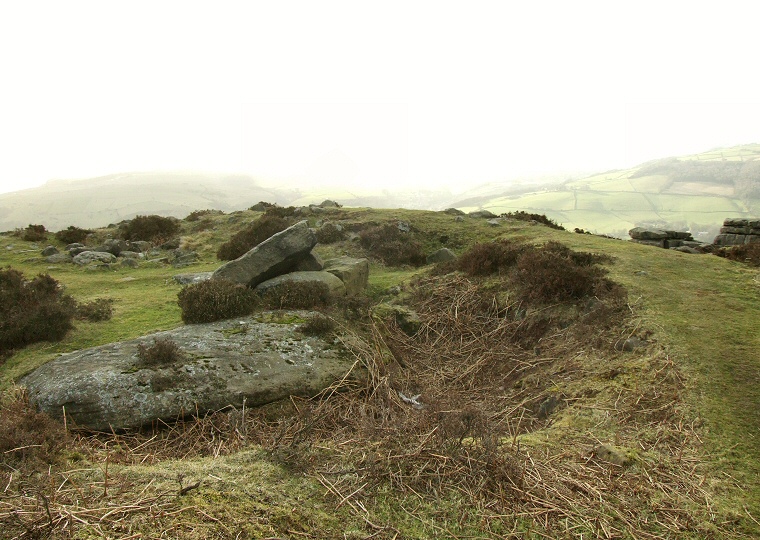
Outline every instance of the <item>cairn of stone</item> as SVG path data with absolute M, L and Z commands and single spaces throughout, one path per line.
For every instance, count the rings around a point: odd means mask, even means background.
M 729 218 L 724 220 L 723 226 L 720 230 L 720 234 L 717 235 L 713 243 L 719 246 L 728 246 L 741 245 L 755 243 L 760 243 L 760 218 L 740 219 L 742 218 Z

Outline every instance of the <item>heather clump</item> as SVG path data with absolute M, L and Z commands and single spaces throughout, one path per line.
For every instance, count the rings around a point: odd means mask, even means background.
M 178 303 L 181 309 L 182 320 L 186 323 L 205 323 L 250 314 L 258 303 L 258 297 L 254 291 L 246 287 L 227 280 L 209 280 L 204 282 L 188 285 L 178 293 Z
M 16 236 L 20 237 L 23 240 L 33 242 L 42 241 L 46 239 L 46 235 L 47 231 L 44 225 L 29 224 L 26 228 L 20 229 L 16 231 Z
M 121 228 L 121 234 L 123 239 L 131 241 L 151 241 L 155 243 L 159 243 L 168 239 L 178 233 L 180 228 L 178 220 L 174 218 L 169 218 L 156 215 L 143 216 L 139 215 L 133 219 L 125 223 Z
M 221 245 L 217 252 L 217 259 L 225 261 L 234 260 L 246 253 L 254 247 L 274 235 L 288 228 L 292 223 L 284 217 L 272 211 L 280 207 L 272 207 L 261 217 L 252 223 L 245 229 L 236 233 L 226 242 Z
M 82 243 L 86 240 L 87 236 L 93 232 L 92 230 L 79 228 L 75 226 L 70 226 L 67 228 L 59 231 L 54 234 L 55 238 L 62 243 L 67 244 L 78 243 Z
M 457 269 L 470 276 L 481 276 L 490 275 L 513 266 L 526 249 L 525 245 L 509 240 L 500 240 L 492 242 L 478 243 L 460 256 L 456 263 Z
M 290 281 L 281 284 L 266 291 L 262 297 L 264 305 L 270 309 L 309 309 L 329 306 L 332 302 L 332 296 L 328 285 L 321 282 L 303 281 L 305 282 Z
M 157 366 L 170 364 L 181 360 L 185 357 L 176 342 L 168 338 L 155 338 L 152 345 L 147 345 L 142 343 L 138 345 L 138 357 L 143 365 L 148 366 Z
M 111 298 L 98 298 L 89 302 L 77 303 L 76 310 L 76 318 L 80 320 L 85 320 L 91 322 L 100 322 L 112 319 L 111 318 L 113 313 L 113 304 L 114 300 Z
M 8 267 L 0 271 L 0 353 L 5 353 L 15 348 L 41 341 L 59 341 L 73 327 L 72 320 L 75 314 L 76 304 L 73 298 L 65 294 L 57 281 L 47 274 L 41 274 L 34 278 L 26 279 L 21 271 Z
M 424 265 L 426 261 L 426 256 L 420 243 L 413 238 L 411 231 L 405 232 L 397 225 L 393 223 L 386 223 L 365 229 L 359 233 L 360 245 L 372 256 L 381 260 L 385 265 L 396 266 L 408 265 L 418 267 Z

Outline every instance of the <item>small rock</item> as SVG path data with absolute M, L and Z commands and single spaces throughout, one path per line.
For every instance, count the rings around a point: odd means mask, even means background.
M 490 219 L 486 222 L 491 226 L 500 226 L 501 224 L 501 220 L 499 219 Z
M 367 287 L 369 274 L 369 260 L 364 258 L 339 257 L 341 258 L 330 259 L 324 263 L 324 270 L 338 277 L 344 284 L 346 288 L 346 294 L 351 295 L 361 294 Z
M 422 322 L 417 313 L 406 307 L 394 304 L 381 303 L 375 306 L 372 311 L 373 317 L 384 319 L 392 319 L 404 333 L 410 336 L 415 335 L 422 325 Z
M 178 249 L 180 245 L 180 239 L 178 238 L 174 238 L 160 245 L 160 249 L 165 250 L 171 250 Z
M 137 259 L 133 258 L 123 258 L 120 263 L 122 267 L 133 268 L 137 268 L 139 267 L 139 263 Z
M 46 257 L 46 262 L 52 264 L 68 263 L 72 261 L 72 256 L 67 253 L 57 253 Z
M 400 221 L 396 224 L 400 232 L 406 233 L 410 232 L 410 227 L 409 223 L 402 221 Z
M 342 206 L 341 205 L 334 201 L 330 200 L 326 200 L 318 205 L 322 208 L 339 208 Z
M 627 352 L 631 352 L 639 348 L 646 346 L 646 342 L 635 336 L 627 339 L 623 341 L 618 341 L 615 345 L 615 349 L 619 351 Z
M 462 222 L 464 221 L 464 217 L 460 215 L 458 216 L 456 216 L 455 221 L 458 222 Z
M 104 263 L 106 264 L 115 262 L 116 258 L 113 254 L 107 252 L 89 251 L 84 251 L 73 257 L 73 262 L 78 265 L 83 266 L 95 263 Z
M 538 407 L 537 415 L 540 420 L 546 419 L 547 417 L 551 415 L 560 403 L 560 400 L 555 396 L 550 396 L 540 403 Z
M 444 210 L 444 213 L 451 215 L 459 216 L 463 216 L 464 212 L 456 208 L 451 207 Z
M 123 240 L 117 239 L 106 239 L 102 245 L 92 250 L 94 251 L 110 253 L 118 257 L 122 251 L 128 250 L 127 242 Z
M 43 257 L 44 256 L 49 256 L 54 255 L 59 253 L 59 250 L 54 246 L 47 246 L 47 247 L 43 249 L 41 253 Z
M 149 251 L 153 246 L 151 242 L 145 241 L 129 241 L 128 244 L 127 250 L 132 251 L 143 253 Z
M 142 253 L 140 253 L 133 251 L 125 250 L 127 251 L 122 251 L 119 255 L 119 257 L 123 258 L 138 259 L 143 258 L 143 257 Z
M 179 274 L 173 276 L 174 281 L 178 283 L 183 285 L 199 283 L 211 279 L 213 272 L 201 272 L 197 273 L 193 273 Z
M 457 256 L 450 249 L 446 248 L 442 248 L 437 250 L 429 255 L 426 260 L 427 264 L 434 264 L 447 261 L 456 260 Z

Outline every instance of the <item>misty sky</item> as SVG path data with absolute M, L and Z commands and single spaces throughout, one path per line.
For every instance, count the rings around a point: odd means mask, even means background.
M 3 2 L 0 6 L 0 192 L 25 189 L 55 178 L 79 178 L 131 171 L 165 170 L 243 172 L 275 181 L 345 183 L 396 188 L 413 186 L 462 188 L 485 182 L 559 171 L 589 171 L 628 167 L 649 159 L 760 141 L 760 96 L 757 72 L 757 13 L 755 2 L 608 1 L 503 2 L 375 2 L 73 1 Z

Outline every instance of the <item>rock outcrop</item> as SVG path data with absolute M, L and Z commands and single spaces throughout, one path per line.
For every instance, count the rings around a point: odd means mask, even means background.
M 31 400 L 43 411 L 56 418 L 65 417 L 81 427 L 97 430 L 135 428 L 159 420 L 172 421 L 185 415 L 219 410 L 228 406 L 255 406 L 273 402 L 291 395 L 311 397 L 347 374 L 355 360 L 341 342 L 326 341 L 297 332 L 298 322 L 284 322 L 309 316 L 309 312 L 286 312 L 275 322 L 264 322 L 273 315 L 266 312 L 259 316 L 186 326 L 128 341 L 114 343 L 62 355 L 22 379 L 20 383 L 27 387 Z M 144 365 L 138 356 L 138 345 L 152 346 L 155 338 L 169 339 L 177 344 L 184 358 L 165 365 Z
M 661 229 L 641 227 L 637 227 L 629 230 L 629 235 L 633 242 L 668 249 L 673 249 L 682 247 L 697 248 L 703 244 L 694 240 L 690 232 L 682 231 L 665 230 Z
M 306 220 L 300 222 L 268 238 L 240 257 L 221 266 L 212 274 L 212 279 L 226 279 L 252 288 L 269 279 L 288 272 L 294 268 L 297 263 L 308 255 L 317 242 L 315 233 L 309 228 Z
M 730 218 L 725 220 L 719 234 L 715 238 L 713 244 L 720 246 L 726 246 L 741 245 L 755 243 L 760 243 L 760 218 L 754 219 L 744 219 Z

